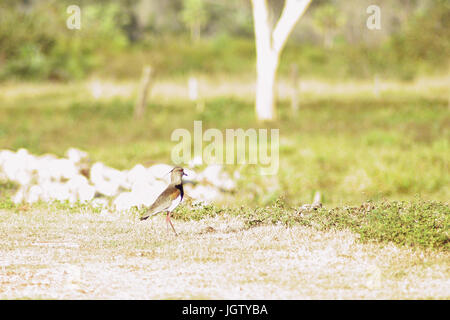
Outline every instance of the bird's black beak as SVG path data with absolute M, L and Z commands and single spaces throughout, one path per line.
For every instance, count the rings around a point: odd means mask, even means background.
M 183 176 L 187 176 L 187 174 L 183 172 Z

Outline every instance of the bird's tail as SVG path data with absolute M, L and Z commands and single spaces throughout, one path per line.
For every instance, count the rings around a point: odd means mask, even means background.
M 150 214 L 148 210 L 145 214 L 146 215 L 141 216 L 140 219 L 142 221 L 148 219 L 150 217 L 152 217 L 159 213 L 159 211 L 157 212 L 151 213 Z

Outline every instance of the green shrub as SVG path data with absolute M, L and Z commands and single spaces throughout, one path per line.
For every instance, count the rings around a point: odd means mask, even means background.
M 190 73 L 227 74 L 246 74 L 255 72 L 255 48 L 251 15 L 242 11 L 230 9 L 231 4 L 204 3 L 210 17 L 204 28 L 205 33 L 199 41 L 192 42 L 187 33 L 178 29 L 182 19 L 181 8 L 171 8 L 176 14 L 167 16 L 166 28 L 158 29 L 136 25 L 132 2 L 126 1 L 80 2 L 82 30 L 69 30 L 66 26 L 68 0 L 45 0 L 34 2 L 26 12 L 15 0 L 0 3 L 0 80 L 15 78 L 24 79 L 81 79 L 93 73 L 120 78 L 138 78 L 144 64 L 151 64 L 158 76 L 184 76 Z M 292 63 L 298 64 L 301 77 L 346 78 L 371 78 L 376 74 L 383 77 L 410 80 L 421 74 L 445 72 L 448 65 L 448 53 L 450 49 L 450 6 L 448 1 L 438 0 L 408 18 L 408 23 L 384 41 L 375 45 L 368 45 L 363 42 L 349 44 L 337 35 L 332 48 L 309 41 L 298 42 L 292 37 L 282 54 L 279 73 L 285 76 L 289 74 Z M 332 7 L 325 5 L 323 9 L 326 16 L 319 19 L 325 28 L 324 34 L 332 33 L 344 22 L 332 15 Z M 198 23 L 195 19 L 188 24 Z M 192 4 L 202 3 L 196 0 Z M 239 22 L 231 24 L 237 18 Z
M 375 240 L 382 242 L 392 242 L 396 244 L 417 247 L 439 248 L 446 250 L 450 250 L 450 206 L 446 203 L 431 201 L 414 200 L 416 201 L 386 201 L 378 203 L 367 202 L 358 207 L 337 207 L 330 210 L 322 209 L 318 211 L 304 215 L 301 224 L 312 226 L 322 229 L 336 228 L 341 229 L 348 229 L 360 235 L 362 241 Z
M 199 204 L 193 206 L 184 204 L 177 209 L 174 218 L 197 221 L 206 217 L 213 217 L 218 215 L 239 216 L 244 219 L 245 224 L 248 228 L 263 224 L 280 224 L 286 226 L 301 225 L 315 228 L 319 230 L 328 230 L 335 229 L 342 230 L 347 229 L 358 234 L 363 242 L 371 241 L 390 242 L 400 245 L 415 247 L 450 250 L 450 208 L 448 203 L 433 201 L 416 200 L 412 201 L 396 201 L 366 202 L 359 206 L 343 206 L 330 209 L 323 208 L 307 209 L 289 207 L 282 198 L 278 198 L 269 205 L 253 208 L 248 207 L 228 208 L 221 208 L 211 205 L 204 206 Z
M 45 1 L 34 4 L 32 10 L 26 12 L 19 4 L 1 5 L 2 17 L 0 21 L 0 58 L 5 66 L 0 71 L 0 79 L 21 78 L 27 78 L 78 79 L 84 77 L 89 71 L 101 65 L 103 56 L 102 50 L 112 51 L 124 48 L 127 43 L 127 39 L 121 28 L 125 19 L 118 4 L 112 3 L 101 5 L 84 5 L 81 14 L 81 30 L 69 30 L 66 25 L 66 20 L 69 16 L 66 12 L 67 3 L 54 1 Z

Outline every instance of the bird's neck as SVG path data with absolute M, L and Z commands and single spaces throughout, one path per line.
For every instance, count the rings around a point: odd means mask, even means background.
M 180 187 L 182 188 L 183 184 L 182 182 L 177 182 L 173 183 L 172 181 L 171 185 L 177 188 L 181 188 Z
M 180 191 L 181 200 L 182 198 L 183 200 L 184 192 L 183 187 L 182 183 L 178 184 L 173 186 Z

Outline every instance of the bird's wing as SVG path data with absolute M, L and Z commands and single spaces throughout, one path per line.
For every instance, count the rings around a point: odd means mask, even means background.
M 146 212 L 146 213 L 139 219 L 144 220 L 151 216 L 168 209 L 171 205 L 174 199 L 175 200 L 180 194 L 180 190 L 175 187 L 171 185 L 169 185 L 158 197 L 155 201 Z

